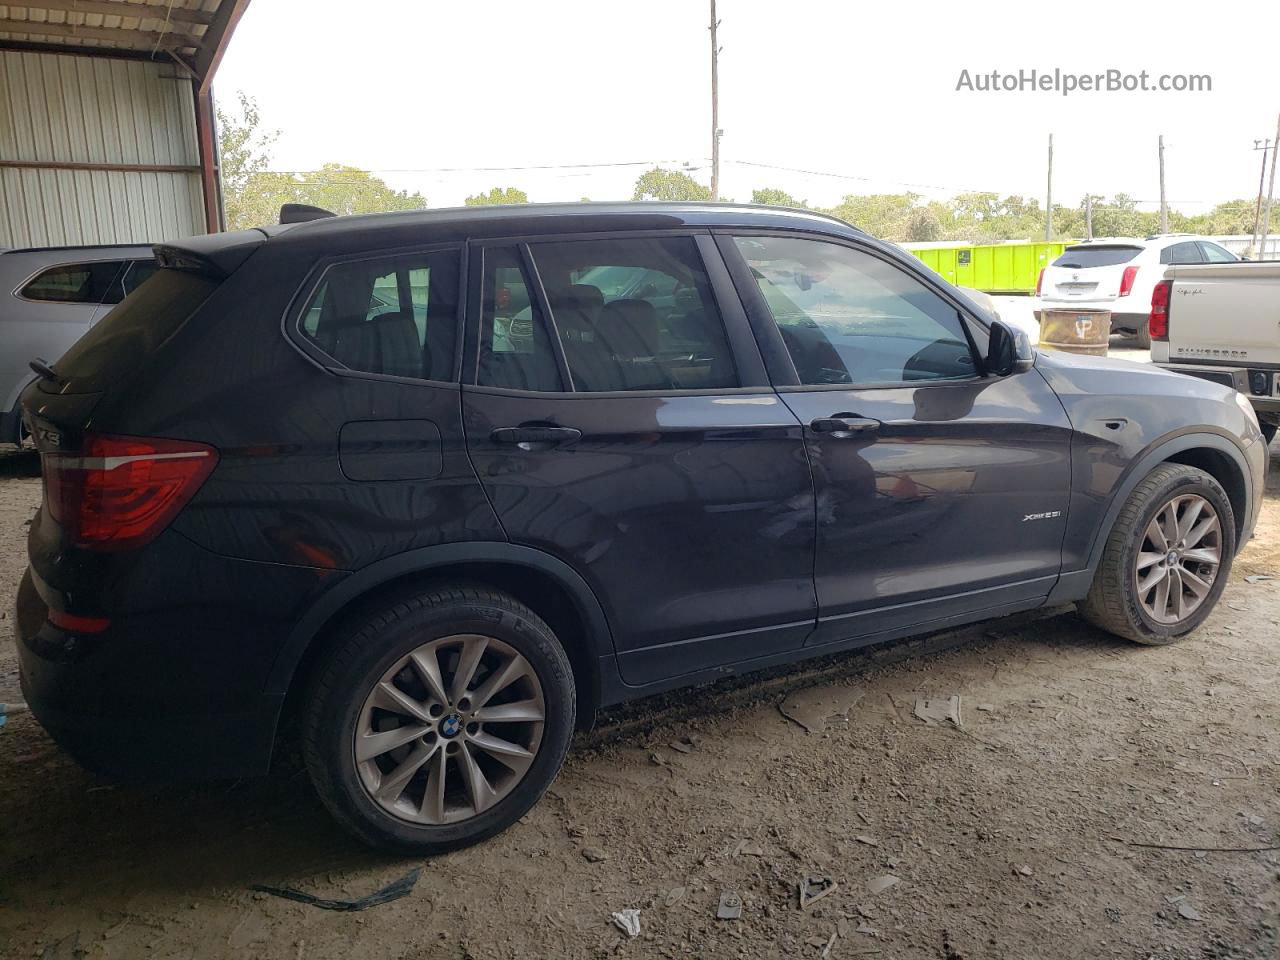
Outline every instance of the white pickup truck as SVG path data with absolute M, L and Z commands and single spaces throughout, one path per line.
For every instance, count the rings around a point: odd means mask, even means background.
M 1250 399 L 1268 441 L 1273 440 L 1280 425 L 1280 261 L 1244 262 L 1171 265 L 1153 292 L 1150 320 L 1151 358 L 1155 365 L 1233 386 Z

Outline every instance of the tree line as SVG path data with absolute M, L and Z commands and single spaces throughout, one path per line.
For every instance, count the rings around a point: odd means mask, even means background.
M 811 209 L 835 216 L 879 238 L 896 242 L 945 241 L 985 244 L 1016 240 L 1038 240 L 1044 237 L 1045 213 L 1039 199 L 991 192 L 965 192 L 945 200 L 926 200 L 917 193 L 848 195 L 831 208 L 813 207 L 779 188 L 753 189 L 752 203 Z M 1140 210 L 1136 201 L 1124 193 L 1108 198 L 1092 194 L 1074 207 L 1053 204 L 1053 239 L 1085 238 L 1091 218 L 1093 236 L 1144 236 L 1160 232 L 1160 213 Z M 1252 233 L 1256 206 L 1248 199 L 1220 203 L 1207 213 L 1192 216 L 1169 210 L 1169 231 L 1219 235 Z M 656 168 L 643 174 L 637 182 L 633 199 L 710 200 L 710 189 L 683 172 Z
M 366 213 L 427 208 L 428 200 L 422 193 L 396 190 L 366 170 L 330 162 L 313 171 L 283 172 L 269 170 L 271 151 L 279 131 L 263 131 L 256 101 L 240 92 L 238 116 L 218 111 L 220 160 L 225 214 L 229 230 L 275 223 L 283 203 L 306 203 L 342 214 Z M 751 202 L 809 209 L 831 214 L 880 238 L 892 241 L 948 241 L 980 244 L 1044 238 L 1045 212 L 1038 198 L 969 191 L 944 200 L 927 200 L 917 193 L 848 195 L 832 208 L 813 207 L 779 188 L 767 187 L 752 191 Z M 1053 205 L 1054 239 L 1086 237 L 1086 205 L 1090 206 L 1093 236 L 1143 236 L 1159 232 L 1159 213 L 1140 210 L 1136 201 L 1123 193 L 1108 199 L 1099 195 L 1083 198 L 1078 206 Z M 1252 233 L 1254 222 L 1254 203 L 1245 199 L 1221 203 L 1208 213 L 1192 216 L 1169 210 L 1169 230 L 1216 235 Z M 711 199 L 711 190 L 685 171 L 656 167 L 640 174 L 631 193 L 634 200 L 698 201 Z M 497 205 L 529 202 L 528 193 L 514 186 L 499 186 L 466 198 L 466 205 Z

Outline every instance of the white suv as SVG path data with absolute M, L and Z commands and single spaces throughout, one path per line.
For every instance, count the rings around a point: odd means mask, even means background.
M 1112 310 L 1112 331 L 1131 333 L 1143 349 L 1151 346 L 1147 327 L 1152 291 L 1169 264 L 1226 262 L 1239 260 L 1237 256 L 1208 238 L 1189 234 L 1166 234 L 1144 238 L 1097 238 L 1070 246 L 1050 265 L 1040 271 L 1036 291 L 1042 309 L 1085 306 Z

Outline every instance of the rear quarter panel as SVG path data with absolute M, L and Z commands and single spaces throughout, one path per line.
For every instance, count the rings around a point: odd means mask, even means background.
M 268 242 L 217 288 L 195 315 L 126 383 L 112 383 L 93 415 L 101 432 L 193 440 L 214 445 L 221 454 L 217 468 L 175 520 L 171 528 L 214 553 L 235 559 L 354 571 L 394 554 L 456 540 L 504 539 L 467 458 L 462 434 L 460 388 L 422 382 L 335 375 L 303 355 L 283 334 L 282 319 L 316 259 L 311 250 L 274 252 Z M 443 437 L 430 480 L 363 482 L 348 476 L 339 461 L 339 439 L 345 424 L 369 421 L 430 420 Z

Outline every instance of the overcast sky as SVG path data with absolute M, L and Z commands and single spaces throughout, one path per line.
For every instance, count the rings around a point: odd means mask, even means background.
M 1055 133 L 1054 201 L 1075 206 L 1085 193 L 1127 193 L 1154 209 L 1158 198 L 1157 135 L 1164 133 L 1170 205 L 1192 214 L 1220 201 L 1256 195 L 1261 153 L 1253 151 L 1254 138 L 1275 137 L 1280 85 L 1272 52 L 1280 23 L 1280 2 L 1141 3 L 1076 0 L 1059 8 L 1023 1 L 870 3 L 814 0 L 719 0 L 721 58 L 722 196 L 748 201 L 753 187 L 776 186 L 817 205 L 833 205 L 846 193 L 915 191 L 933 198 L 973 189 L 1044 197 L 1046 137 Z M 351 2 L 253 0 L 217 75 L 215 95 L 228 107 L 239 89 L 257 98 L 266 125 L 281 128 L 272 168 L 291 171 L 335 161 L 373 170 L 397 187 L 420 190 L 433 206 L 450 205 L 494 185 L 518 185 L 536 201 L 629 198 L 635 177 L 651 164 L 691 165 L 698 180 L 709 182 L 709 42 L 707 0 L 368 0 Z M 957 92 L 959 73 L 1032 70 L 1089 73 L 1105 71 L 1211 75 L 1212 93 Z M 493 171 L 472 168 L 629 163 L 639 166 Z M 747 162 L 839 174 L 833 177 L 748 166 Z

